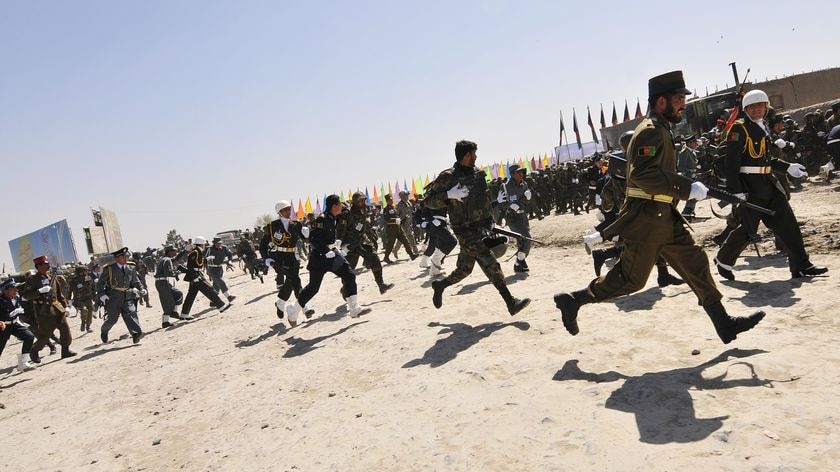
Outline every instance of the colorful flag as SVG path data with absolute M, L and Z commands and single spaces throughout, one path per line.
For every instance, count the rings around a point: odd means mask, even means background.
M 301 199 L 299 198 L 298 206 L 297 211 L 297 219 L 302 221 L 305 216 L 305 215 Z
M 537 170 L 537 164 L 535 159 L 532 155 L 532 157 L 530 161 L 530 165 L 529 172 L 534 172 L 532 171 Z
M 376 188 L 374 185 L 373 196 L 373 201 L 376 202 L 380 201 L 380 198 Z
M 582 150 L 582 143 L 578 126 L 576 120 L 576 114 L 574 108 L 573 110 L 573 132 L 575 133 L 577 145 L 580 151 L 581 148 Z
M 606 128 L 605 116 L 604 115 L 603 104 L 601 104 L 600 118 L 600 122 L 601 128 L 602 129 Z
M 642 113 L 640 106 L 640 102 L 638 98 L 637 99 L 637 104 L 635 114 L 635 118 L 640 118 L 643 116 Z
M 428 187 L 428 186 L 430 182 L 428 175 L 426 175 L 423 187 Z
M 395 184 L 394 196 L 393 194 L 392 198 L 395 200 L 393 201 L 398 201 L 399 197 L 399 192 L 400 194 L 401 190 L 398 180 Z
M 370 206 L 371 202 L 371 198 L 368 189 L 368 187 L 367 186 L 365 191 L 366 201 L 366 205 L 369 206 Z
M 618 120 L 615 105 L 613 101 L 612 119 L 611 117 L 611 120 L 612 126 L 616 126 L 618 124 Z
M 317 199 L 317 195 L 316 198 L 316 207 L 315 211 L 316 215 L 320 215 L 323 212 L 320 199 Z
M 424 188 L 421 176 L 416 179 L 416 190 L 417 188 L 416 194 L 421 196 L 424 192 Z
M 313 212 L 313 208 L 311 204 L 311 201 L 309 197 L 307 197 L 307 200 L 306 200 L 304 209 L 306 214 L 312 213 Z
M 629 121 L 630 119 L 629 111 L 627 102 L 625 99 L 625 108 L 624 113 L 623 122 Z
M 385 196 L 386 195 L 384 185 L 381 184 L 380 187 L 380 199 L 377 201 L 380 203 L 384 206 Z M 390 184 L 389 182 L 389 186 L 390 188 Z
M 393 191 L 393 186 L 392 188 L 390 181 L 389 183 L 388 190 L 388 194 L 386 195 L 390 195 L 393 197 L 394 192 Z M 383 199 L 385 198 L 385 194 L 384 196 L 383 194 Z M 382 193 L 384 194 L 384 192 Z M 384 203 L 383 204 L 384 206 Z
M 588 106 L 587 105 L 588 123 L 588 124 L 591 130 L 593 140 L 597 145 L 599 142 L 594 125 L 591 118 L 591 114 Z

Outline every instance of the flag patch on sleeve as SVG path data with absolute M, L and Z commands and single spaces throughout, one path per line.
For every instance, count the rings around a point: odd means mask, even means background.
M 739 133 L 735 132 L 731 132 L 729 136 L 729 141 L 738 141 L 740 137 Z
M 654 155 L 655 155 L 655 146 L 643 146 L 638 148 L 638 155 L 642 157 L 650 157 Z

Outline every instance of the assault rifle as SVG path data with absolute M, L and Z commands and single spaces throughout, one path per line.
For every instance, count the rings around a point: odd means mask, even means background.
M 749 202 L 740 198 L 735 195 L 716 187 L 708 187 L 707 195 L 712 198 L 735 205 L 742 205 L 747 208 L 772 216 L 775 215 L 775 211 Z
M 530 237 L 527 237 L 519 233 L 497 226 L 493 226 L 491 229 L 492 232 L 497 234 L 515 238 L 520 239 L 524 239 L 531 242 L 543 245 L 546 243 Z

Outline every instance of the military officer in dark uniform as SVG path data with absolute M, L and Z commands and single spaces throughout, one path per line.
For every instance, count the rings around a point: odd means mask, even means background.
M 105 267 L 96 285 L 97 295 L 104 305 L 106 318 L 101 328 L 101 338 L 103 343 L 107 343 L 109 330 L 116 324 L 117 319 L 121 316 L 132 338 L 134 344 L 138 344 L 143 335 L 137 314 L 137 305 L 146 290 L 142 286 L 136 272 L 134 265 L 128 262 L 129 249 L 125 247 L 112 253 L 115 259 L 115 263 Z
M 212 240 L 212 244 L 205 254 L 207 273 L 211 279 L 214 290 L 223 294 L 226 298 L 228 302 L 232 302 L 236 297 L 228 293 L 228 287 L 224 279 L 224 270 L 225 266 L 230 264 L 233 256 L 229 249 L 222 244 L 221 238 L 216 237 Z
M 526 169 L 515 164 L 510 167 L 510 178 L 501 187 L 496 200 L 505 210 L 505 220 L 510 229 L 530 239 L 529 217 L 526 213 L 532 196 L 532 191 L 525 179 Z M 526 260 L 531 248 L 531 242 L 524 238 L 517 238 L 517 246 L 516 261 L 513 268 L 515 272 L 528 272 L 529 270 Z
M 175 286 L 175 282 L 179 279 L 175 264 L 173 260 L 178 252 L 174 246 L 168 245 L 163 248 L 164 255 L 157 264 L 156 270 L 154 275 L 155 279 L 155 287 L 158 294 L 163 311 L 162 320 L 162 329 L 171 326 L 170 317 L 178 318 L 178 313 L 176 307 L 182 303 L 184 297 L 182 292 Z
M 715 259 L 718 271 L 725 279 L 734 280 L 733 267 L 737 258 L 743 250 L 755 237 L 759 222 L 763 221 L 781 241 L 787 250 L 789 266 L 792 277 L 806 277 L 824 274 L 829 269 L 812 264 L 805 250 L 801 232 L 789 203 L 784 189 L 772 173 L 774 169 L 788 173 L 794 178 L 806 177 L 805 167 L 796 163 L 792 164 L 770 156 L 768 150 L 774 144 L 770 142 L 768 126 L 764 120 L 770 102 L 766 93 L 760 90 L 753 90 L 744 95 L 742 102 L 744 110 L 728 131 L 726 137 L 726 160 L 727 190 L 744 198 L 750 202 L 775 211 L 775 215 L 762 214 L 744 207 L 739 208 L 740 224 L 726 238 Z
M 192 319 L 190 312 L 196 296 L 200 292 L 210 300 L 210 304 L 221 312 L 226 311 L 230 306 L 229 302 L 226 304 L 212 288 L 212 287 L 206 280 L 201 272 L 205 266 L 205 247 L 207 242 L 205 238 L 201 236 L 197 236 L 194 240 L 194 246 L 187 256 L 186 279 L 189 283 L 189 287 L 182 306 L 180 318 L 186 320 Z
M 37 272 L 27 278 L 24 288 L 24 296 L 33 303 L 37 325 L 36 339 L 30 351 L 30 357 L 34 363 L 41 363 L 38 353 L 47 343 L 54 330 L 59 329 L 59 342 L 61 346 L 61 358 L 71 357 L 76 355 L 69 347 L 72 342 L 72 335 L 67 320 L 67 315 L 69 308 L 66 300 L 58 288 L 55 278 L 50 275 L 50 265 L 47 256 L 39 256 L 33 260 Z
M 503 298 L 510 314 L 514 315 L 526 307 L 530 302 L 529 298 L 521 299 L 513 297 L 505 282 L 501 267 L 485 241 L 493 223 L 490 213 L 492 197 L 490 196 L 484 174 L 477 171 L 475 164 L 477 157 L 477 144 L 470 141 L 459 141 L 455 147 L 456 162 L 452 167 L 441 172 L 431 184 L 424 203 L 431 209 L 447 208 L 452 227 L 460 245 L 460 252 L 455 270 L 442 280 L 432 282 L 434 306 L 439 309 L 442 305 L 442 296 L 445 288 L 462 280 L 471 273 L 476 261 Z
M 25 312 L 21 305 L 21 299 L 17 292 L 18 285 L 13 278 L 9 278 L 0 284 L 0 356 L 3 351 L 9 338 L 13 336 L 21 341 L 21 352 L 18 356 L 17 369 L 22 372 L 34 369 L 35 365 L 30 362 L 30 351 L 34 341 L 34 336 L 27 326 L 18 317 Z
M 765 315 L 761 311 L 743 319 L 729 316 L 720 301 L 722 297 L 710 273 L 708 258 L 701 247 L 694 243 L 676 206 L 678 199 L 705 199 L 707 188 L 701 183 L 692 181 L 676 172 L 676 156 L 671 129 L 672 124 L 680 121 L 685 108 L 685 98 L 690 92 L 685 86 L 681 70 L 651 78 L 648 85 L 650 113 L 636 128 L 627 153 L 627 197 L 615 222 L 601 232 L 586 236 L 587 243 L 609 239 L 619 234 L 625 238 L 625 247 L 617 264 L 603 277 L 594 279 L 586 288 L 572 293 L 561 293 L 554 296 L 556 307 L 561 310 L 564 327 L 574 336 L 578 333 L 577 315 L 581 305 L 608 300 L 638 291 L 644 286 L 660 253 L 688 284 L 711 319 L 718 335 L 724 343 L 730 343 L 739 333 L 752 329 Z
M 341 214 L 343 207 L 339 195 L 331 195 L 325 198 L 326 211 L 317 217 L 312 225 L 310 237 L 311 250 L 307 265 L 310 275 L 309 283 L 302 290 L 298 299 L 287 307 L 287 312 L 290 320 L 301 311 L 301 304 L 305 306 L 319 291 L 322 281 L 327 272 L 331 272 L 340 278 L 342 282 L 341 295 L 346 300 L 349 316 L 356 318 L 370 309 L 361 309 L 358 301 L 357 292 L 356 277 L 347 261 L 337 245 L 336 234 L 336 217 Z
M 88 268 L 85 266 L 77 266 L 74 275 L 68 282 L 70 286 L 70 306 L 75 307 L 79 312 L 81 320 L 81 331 L 92 332 L 91 326 L 93 311 L 93 303 L 95 292 L 95 284 L 93 279 L 88 273 Z
M 279 218 L 266 225 L 260 244 L 260 251 L 265 260 L 266 265 L 273 266 L 276 272 L 276 281 L 278 288 L 278 298 L 275 303 L 277 317 L 282 319 L 289 299 L 293 293 L 295 298 L 299 298 L 302 285 L 299 275 L 300 269 L 300 263 L 296 252 L 296 248 L 299 241 L 308 238 L 310 229 L 299 221 L 291 219 L 291 202 L 282 200 L 275 205 Z M 295 326 L 297 318 L 297 313 L 290 313 L 289 323 Z M 313 316 L 314 310 L 307 308 L 303 311 L 307 317 Z
M 391 263 L 390 256 L 397 240 L 404 245 L 409 256 L 413 260 L 417 258 L 416 250 L 409 242 L 401 224 L 402 220 L 399 212 L 395 206 L 391 194 L 385 195 L 386 205 L 383 211 L 383 216 L 386 230 L 386 239 L 384 257 L 384 262 Z

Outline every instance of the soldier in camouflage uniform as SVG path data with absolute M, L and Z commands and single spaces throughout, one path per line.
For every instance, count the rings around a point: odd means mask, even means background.
M 532 191 L 525 179 L 526 169 L 513 164 L 510 169 L 511 178 L 501 187 L 496 200 L 506 209 L 505 218 L 509 227 L 514 231 L 526 237 L 530 237 L 529 219 L 525 212 L 533 197 Z M 519 238 L 517 244 L 516 260 L 514 267 L 514 272 L 528 272 L 529 270 L 526 259 L 530 251 L 531 243 L 527 239 Z
M 477 262 L 485 274 L 502 296 L 511 315 L 515 315 L 530 303 L 530 298 L 520 299 L 513 297 L 507 286 L 500 266 L 485 240 L 493 222 L 490 215 L 491 199 L 484 175 L 476 171 L 477 145 L 469 141 L 459 141 L 455 147 L 456 162 L 452 167 L 441 172 L 432 184 L 426 197 L 426 205 L 432 209 L 448 208 L 451 225 L 461 247 L 456 269 L 444 279 L 433 282 L 433 303 L 436 308 L 442 307 L 442 296 L 445 288 L 462 280 L 469 275 Z
M 78 310 L 81 318 L 81 324 L 80 328 L 82 332 L 92 332 L 91 328 L 93 309 L 93 303 L 95 292 L 94 280 L 88 273 L 87 266 L 76 267 L 74 276 L 68 281 L 70 286 L 70 295 L 69 306 L 74 307 Z
M 356 191 L 352 196 L 352 205 L 350 210 L 341 214 L 337 219 L 336 225 L 336 237 L 341 252 L 346 258 L 351 268 L 355 268 L 360 257 L 364 260 L 364 264 L 372 273 L 381 294 L 392 288 L 394 284 L 386 284 L 383 279 L 381 263 L 376 252 L 378 246 L 376 233 L 371 225 L 367 209 L 365 194 Z

